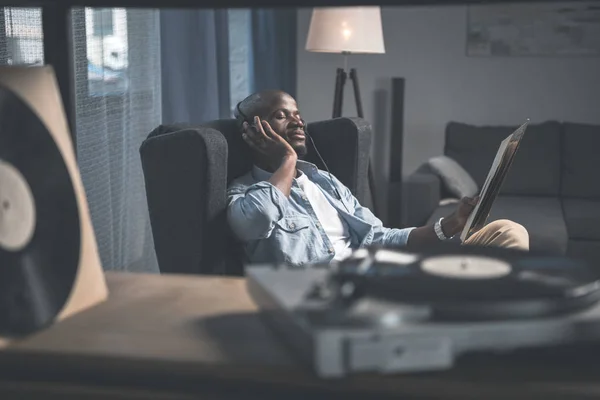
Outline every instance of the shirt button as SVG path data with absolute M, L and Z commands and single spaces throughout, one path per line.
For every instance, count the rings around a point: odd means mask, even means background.
M 294 223 L 290 223 L 289 227 L 290 229 L 294 229 L 295 228 L 295 224 Z
M 316 224 L 317 228 L 320 228 L 321 227 L 320 223 L 317 222 Z
M 328 250 L 328 253 L 331 254 L 334 252 L 334 249 L 330 247 Z

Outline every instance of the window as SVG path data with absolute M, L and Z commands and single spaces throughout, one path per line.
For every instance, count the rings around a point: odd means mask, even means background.
M 92 17 L 92 22 L 91 26 L 94 36 L 109 36 L 113 35 L 113 9 L 102 8 L 100 9 L 87 9 L 88 13 L 90 13 Z
M 5 7 L 0 9 L 0 64 L 9 65 L 42 65 L 44 61 L 43 42 L 42 17 L 40 8 L 27 8 Z
M 85 40 L 88 65 L 88 90 L 90 96 L 123 96 L 127 91 L 129 82 L 127 73 L 128 59 L 128 34 L 127 11 L 123 9 L 101 9 L 85 8 L 85 15 L 86 35 Z

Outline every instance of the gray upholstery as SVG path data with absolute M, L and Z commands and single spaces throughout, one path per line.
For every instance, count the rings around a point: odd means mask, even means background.
M 183 125 L 158 126 L 142 144 L 140 150 L 145 182 L 146 194 L 157 260 L 161 271 L 184 273 L 219 273 L 225 270 L 224 246 L 226 234 L 223 223 L 225 219 L 223 209 L 225 203 L 227 148 L 226 139 L 217 131 L 206 127 L 187 128 Z
M 459 198 L 475 196 L 479 190 L 478 186 L 466 170 L 457 162 L 448 156 L 444 155 L 430 158 L 427 163 L 434 173 L 439 176 L 446 191 Z
M 600 240 L 600 200 L 568 199 L 563 199 L 563 206 L 566 223 L 570 239 L 596 240 Z
M 404 188 L 395 188 L 401 183 L 395 183 L 390 186 L 390 193 L 398 192 L 405 193 L 402 203 L 405 204 L 404 216 L 400 216 L 396 215 L 396 219 L 390 219 L 389 223 L 391 227 L 414 226 L 420 226 L 437 207 L 441 198 L 441 181 L 438 176 L 432 173 L 428 165 L 423 165 L 414 173 L 410 175 L 404 184 Z
M 569 123 L 565 123 L 564 126 L 563 158 L 564 166 L 562 173 L 563 183 L 561 193 L 563 197 L 591 198 L 600 199 L 600 184 L 597 183 L 600 176 L 600 159 L 599 155 L 600 145 L 600 126 Z
M 550 254 L 565 254 L 567 250 L 567 243 L 568 239 L 567 228 L 562 213 L 560 201 L 558 198 L 546 197 L 502 196 L 498 197 L 490 213 L 487 223 L 501 219 L 508 219 L 519 223 L 527 229 L 530 235 L 530 248 L 534 251 L 544 251 Z M 447 216 L 456 209 L 456 204 L 450 204 L 437 208 L 427 222 L 432 223 L 440 218 Z
M 600 241 L 583 240 L 573 239 L 569 239 L 568 246 L 567 255 L 571 257 L 582 259 L 589 261 L 597 270 L 600 270 L 600 266 L 598 262 L 600 259 Z
M 233 120 L 219 120 L 193 126 L 187 124 L 161 125 L 150 133 L 140 148 L 147 198 L 154 241 L 159 267 L 162 273 L 211 274 L 242 275 L 242 250 L 229 231 L 225 216 L 227 183 L 251 169 L 251 161 L 247 145 L 242 140 L 237 122 Z M 371 128 L 364 120 L 353 118 L 339 118 L 309 124 L 308 129 L 319 151 L 328 164 L 330 169 L 355 195 L 362 203 L 368 196 L 367 168 L 370 151 Z M 314 149 L 309 145 L 308 160 L 316 163 L 322 168 L 321 163 L 316 161 Z
M 532 124 L 528 127 L 512 167 L 507 176 L 500 193 L 515 195 L 559 195 L 561 174 L 560 167 L 560 137 L 561 125 L 556 122 L 547 122 L 542 124 Z M 517 128 L 517 126 L 505 127 L 479 127 L 460 123 L 452 122 L 447 125 L 446 136 L 445 154 L 454 159 L 466 169 L 481 188 L 501 142 Z
M 600 126 L 566 122 L 562 123 L 551 121 L 529 126 L 498 198 L 491 211 L 490 220 L 506 218 L 524 225 L 529 231 L 531 249 L 553 254 L 565 254 L 590 261 L 595 265 L 600 261 L 600 185 L 597 180 L 600 175 L 600 163 L 597 154 L 600 147 Z M 476 126 L 453 122 L 446 126 L 445 155 L 453 158 L 469 172 L 479 186 L 483 183 L 501 141 L 517 127 Z M 426 169 L 430 166 L 425 163 L 406 181 L 405 186 L 407 207 L 404 226 L 421 226 L 455 210 L 457 204 L 440 207 L 440 198 L 446 198 L 448 194 L 430 188 L 423 190 L 424 182 L 435 185 L 436 176 Z

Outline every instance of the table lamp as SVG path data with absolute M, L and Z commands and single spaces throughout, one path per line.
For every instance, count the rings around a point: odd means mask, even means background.
M 334 96 L 333 118 L 340 117 L 342 112 L 343 91 L 348 75 L 347 68 L 348 54 L 381 54 L 385 53 L 380 7 L 376 6 L 368 7 L 336 7 L 314 8 L 313 10 L 305 49 L 310 52 L 339 53 L 344 56 L 344 68 L 337 68 Z M 349 72 L 349 77 L 353 81 L 353 85 L 358 117 L 363 118 L 363 113 L 357 74 L 356 69 L 352 68 Z

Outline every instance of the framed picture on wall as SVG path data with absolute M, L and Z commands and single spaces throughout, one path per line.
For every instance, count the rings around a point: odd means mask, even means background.
M 467 7 L 467 29 L 466 48 L 467 56 L 486 57 L 551 56 L 600 56 L 600 3 L 593 1 L 571 1 L 558 3 L 500 4 L 472 5 Z

